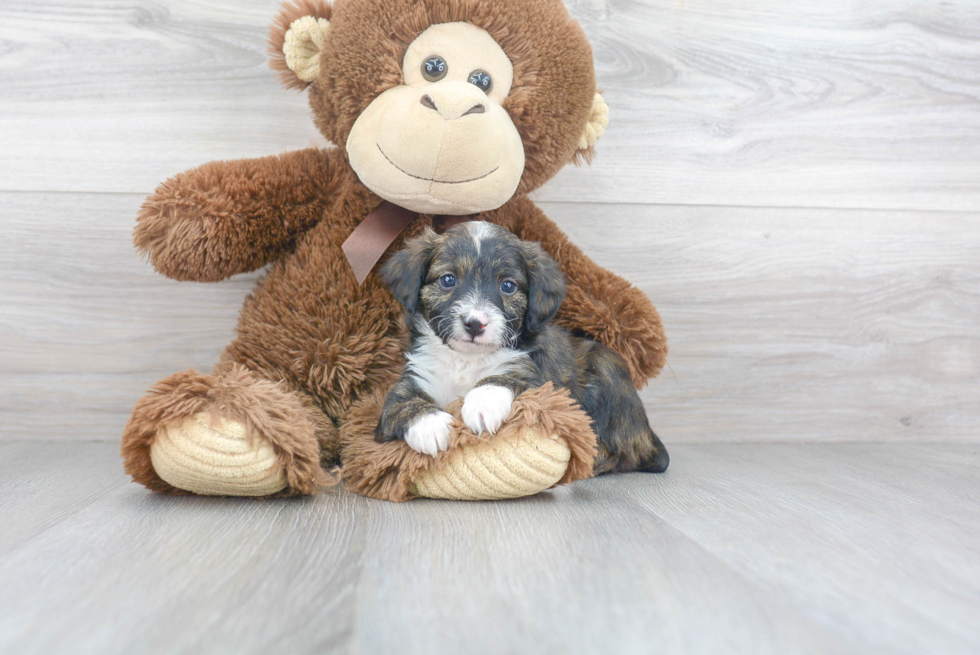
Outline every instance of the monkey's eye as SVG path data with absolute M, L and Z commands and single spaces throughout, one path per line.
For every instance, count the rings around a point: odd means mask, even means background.
M 469 74 L 468 82 L 475 85 L 486 93 L 489 93 L 492 87 L 492 79 L 490 75 L 484 71 L 480 70 L 476 70 Z
M 423 76 L 427 81 L 434 82 L 442 79 L 448 72 L 448 64 L 441 56 L 431 56 L 422 63 L 421 71 Z
M 457 279 L 455 275 L 451 274 L 446 274 L 441 277 L 439 281 L 440 285 L 443 289 L 449 289 L 455 287 L 457 284 Z
M 511 295 L 516 292 L 517 288 L 517 284 L 512 280 L 505 280 L 501 283 L 500 288 L 503 293 L 507 295 Z

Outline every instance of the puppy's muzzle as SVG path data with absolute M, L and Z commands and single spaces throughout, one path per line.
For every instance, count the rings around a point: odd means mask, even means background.
M 463 319 L 464 330 L 473 338 L 475 338 L 483 334 L 488 324 L 480 320 L 481 319 L 474 316 L 470 316 Z

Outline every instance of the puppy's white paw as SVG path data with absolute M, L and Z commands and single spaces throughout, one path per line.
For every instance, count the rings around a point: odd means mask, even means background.
M 478 435 L 484 430 L 492 434 L 497 431 L 509 415 L 514 398 L 513 392 L 505 387 L 493 385 L 477 386 L 465 395 L 461 412 L 464 422 L 473 433 Z
M 449 446 L 449 439 L 451 432 L 452 415 L 446 412 L 439 411 L 418 417 L 409 427 L 405 435 L 405 441 L 415 451 L 435 457 L 439 451 L 447 450 Z

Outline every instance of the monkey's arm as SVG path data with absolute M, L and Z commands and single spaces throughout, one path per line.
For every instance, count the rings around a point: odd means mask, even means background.
M 306 149 L 263 158 L 212 162 L 177 175 L 164 182 L 144 203 L 139 213 L 133 241 L 139 251 L 147 255 L 158 272 L 177 280 L 216 281 L 261 267 L 289 250 L 298 236 L 315 225 L 323 216 L 326 205 L 338 182 L 335 161 L 341 157 L 338 150 Z
M 589 258 L 538 208 L 530 200 L 522 199 L 502 207 L 500 224 L 524 240 L 541 242 L 542 246 L 559 264 L 566 278 L 567 295 L 555 320 L 560 325 L 574 331 L 580 330 L 619 353 L 627 363 L 633 383 L 639 388 L 645 385 L 648 379 L 657 375 L 664 366 L 667 352 L 667 341 L 659 313 L 644 293 L 624 279 L 599 266 Z

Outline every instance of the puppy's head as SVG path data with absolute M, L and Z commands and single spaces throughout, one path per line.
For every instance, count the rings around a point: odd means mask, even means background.
M 514 347 L 522 336 L 535 332 L 555 315 L 565 295 L 564 279 L 556 263 L 538 244 L 521 241 L 507 230 L 486 222 L 466 222 L 453 227 L 440 236 L 428 229 L 420 236 L 407 242 L 404 249 L 395 254 L 382 269 L 382 274 L 397 298 L 413 316 L 418 327 L 432 332 L 446 344 L 460 352 L 488 352 L 503 347 Z

